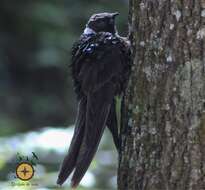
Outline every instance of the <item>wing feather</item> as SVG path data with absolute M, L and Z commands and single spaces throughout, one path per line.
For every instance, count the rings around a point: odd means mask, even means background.
M 76 166 L 72 179 L 72 186 L 74 187 L 78 185 L 88 168 L 96 152 L 101 138 L 106 125 L 106 123 L 114 95 L 114 88 L 112 83 L 107 83 L 97 91 L 93 93 L 90 93 L 87 98 L 88 104 L 87 102 L 86 121 L 86 126 L 82 144 L 80 150 L 78 157 Z

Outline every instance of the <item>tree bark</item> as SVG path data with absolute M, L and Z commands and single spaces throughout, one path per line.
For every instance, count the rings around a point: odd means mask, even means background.
M 118 190 L 205 190 L 205 58 L 205 51 L 204 47 L 205 37 L 205 0 L 130 0 L 130 38 L 132 46 L 133 56 L 133 62 L 132 71 L 124 102 L 122 127 L 121 130 L 121 144 L 120 159 L 118 177 Z

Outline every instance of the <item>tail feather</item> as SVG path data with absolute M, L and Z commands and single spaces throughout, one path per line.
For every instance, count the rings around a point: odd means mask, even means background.
M 63 161 L 58 178 L 57 183 L 57 184 L 62 185 L 64 182 L 66 180 L 73 170 L 76 164 L 77 159 L 80 148 L 84 134 L 85 126 L 85 122 L 86 104 L 86 99 L 84 98 L 79 102 L 78 109 L 78 113 L 77 117 L 75 130 L 74 133 L 68 153 Z
M 72 187 L 76 187 L 79 183 L 87 170 L 96 152 L 101 138 L 106 125 L 106 123 L 114 94 L 114 89 L 112 85 L 113 84 L 107 84 L 98 91 L 90 95 L 89 94 L 87 100 L 86 121 L 86 125 L 85 132 L 82 145 L 81 146 L 77 161 L 75 170 L 71 180 L 72 182 Z

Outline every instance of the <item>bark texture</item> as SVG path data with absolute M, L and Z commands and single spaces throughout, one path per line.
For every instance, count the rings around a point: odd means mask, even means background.
M 133 52 L 133 61 L 132 72 L 124 103 L 121 136 L 121 146 L 118 181 L 118 190 L 205 190 L 205 46 L 205 0 L 130 0 L 130 36 Z

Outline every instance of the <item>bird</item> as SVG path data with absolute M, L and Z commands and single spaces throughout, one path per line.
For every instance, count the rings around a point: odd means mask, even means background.
M 68 152 L 61 165 L 57 181 L 57 185 L 62 185 L 73 171 L 71 182 L 71 188 L 76 189 L 87 170 L 96 152 L 103 133 L 106 126 L 108 127 L 112 134 L 115 145 L 118 151 L 120 147 L 118 124 L 116 110 L 116 96 L 123 96 L 125 90 L 128 82 L 130 70 L 130 44 L 128 39 L 123 37 L 119 36 L 115 23 L 115 17 L 120 14 L 117 12 L 111 13 L 106 12 L 102 13 L 93 14 L 88 21 L 84 30 L 84 31 L 78 40 L 73 44 L 71 62 L 70 66 L 74 89 L 77 97 L 78 107 L 74 132 Z

